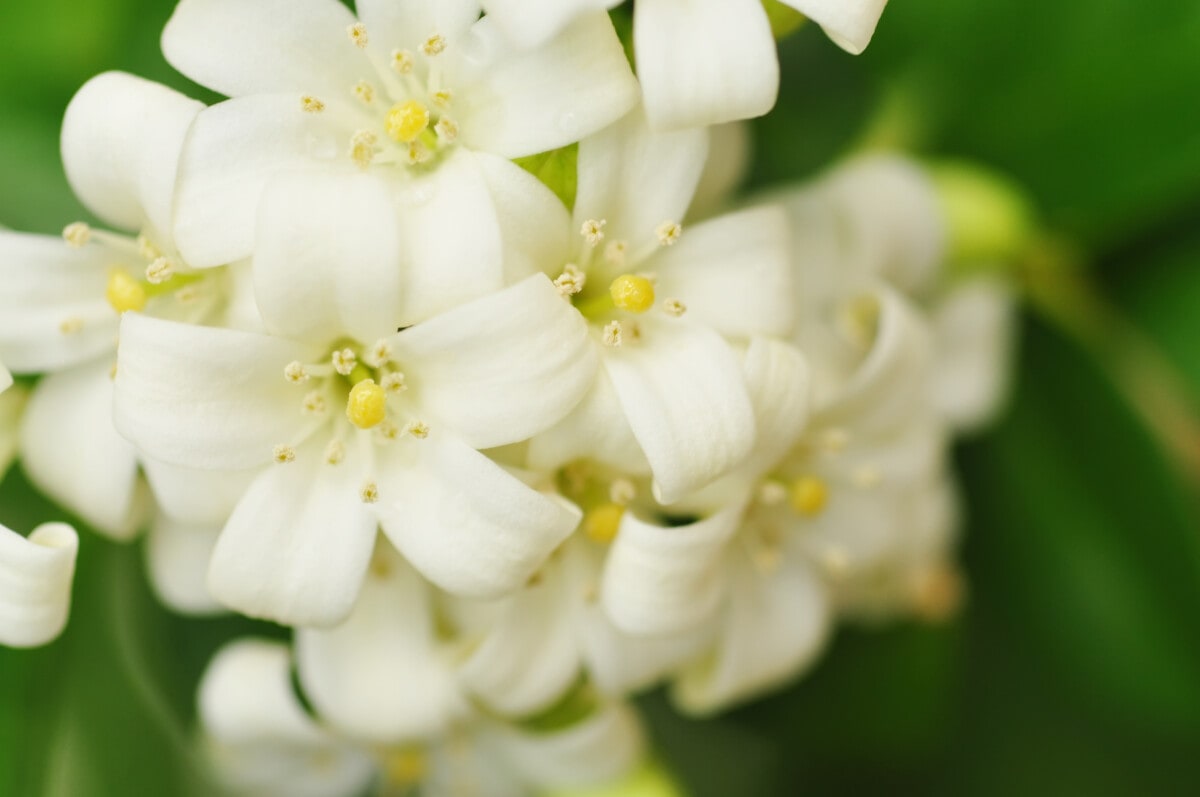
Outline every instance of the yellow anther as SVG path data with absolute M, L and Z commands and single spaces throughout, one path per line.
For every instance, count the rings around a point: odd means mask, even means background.
M 334 351 L 331 355 L 331 361 L 335 371 L 342 376 L 350 376 L 357 364 L 357 358 L 356 353 L 351 349 L 345 348 L 339 351 Z
M 653 283 L 646 277 L 628 274 L 616 278 L 610 285 L 610 294 L 616 307 L 627 312 L 642 313 L 652 308 L 655 301 L 655 291 Z
M 581 225 L 580 234 L 590 246 L 596 247 L 604 240 L 605 236 L 604 229 L 607 223 L 607 220 L 588 219 Z
M 431 160 L 432 155 L 429 149 L 420 141 L 409 142 L 406 156 L 406 160 L 409 165 L 418 165 L 426 163 Z
M 624 333 L 622 325 L 617 321 L 612 321 L 603 328 L 601 339 L 604 345 L 610 347 L 620 347 L 623 343 Z
M 616 538 L 625 510 L 624 506 L 614 503 L 600 505 L 588 511 L 583 518 L 582 524 L 584 533 L 593 541 L 603 544 L 608 544 Z
M 580 293 L 586 285 L 586 273 L 574 264 L 569 263 L 564 266 L 563 271 L 553 282 L 561 295 L 568 297 Z
M 144 260 L 151 261 L 163 256 L 163 254 L 157 245 L 144 233 L 138 235 L 136 241 L 139 252 Z
M 425 439 L 429 436 L 430 430 L 426 423 L 419 421 L 410 421 L 404 428 L 404 432 L 418 439 Z
M 363 23 L 357 22 L 347 28 L 347 34 L 356 47 L 363 49 L 367 47 L 369 40 L 366 27 Z
M 361 168 L 367 168 L 373 160 L 376 154 L 376 148 L 377 138 L 372 132 L 363 130 L 355 133 L 350 139 L 350 154 L 353 161 Z
M 407 50 L 397 50 L 392 53 L 392 67 L 398 74 L 410 74 L 414 66 L 414 58 L 412 53 Z
M 302 413 L 311 416 L 321 415 L 325 413 L 327 408 L 325 397 L 320 392 L 314 391 L 305 396 L 302 403 Z
M 276 463 L 281 464 L 291 463 L 295 460 L 296 454 L 295 449 L 291 446 L 282 444 L 274 446 L 272 454 L 273 459 Z
M 385 774 L 388 784 L 395 786 L 407 786 L 418 783 L 424 779 L 427 771 L 425 756 L 418 750 L 396 750 L 388 755 L 385 764 Z
M 416 140 L 429 126 L 430 116 L 428 109 L 421 103 L 414 100 L 408 100 L 393 107 L 388 113 L 385 120 L 386 131 L 393 140 L 404 143 L 410 143 Z
M 319 113 L 325 110 L 325 104 L 319 99 L 310 95 L 304 95 L 300 99 L 302 111 L 309 113 Z
M 435 126 L 435 131 L 440 139 L 448 143 L 455 141 L 459 134 L 458 124 L 448 117 L 443 116 Z
M 147 296 L 144 286 L 124 271 L 114 269 L 110 274 L 106 289 L 106 298 L 114 310 L 119 314 L 129 311 L 141 311 L 146 306 Z
M 814 517 L 823 512 L 828 502 L 828 488 L 823 479 L 811 476 L 803 476 L 794 481 L 789 492 L 790 503 L 794 511 L 805 517 Z
M 363 503 L 376 503 L 379 499 L 379 493 L 376 483 L 372 481 L 365 484 L 360 492 L 360 496 Z
M 664 301 L 663 306 L 663 311 L 669 316 L 678 318 L 684 315 L 687 311 L 687 307 L 685 303 L 677 299 L 669 299 Z
M 672 221 L 667 221 L 659 225 L 656 229 L 656 236 L 661 246 L 672 246 L 678 241 L 682 234 L 683 230 L 681 225 Z
M 381 384 L 384 390 L 390 393 L 401 393 L 407 389 L 407 385 L 405 375 L 401 372 L 390 372 L 382 377 Z
M 435 105 L 436 105 L 440 108 L 445 109 L 449 107 L 452 101 L 452 93 L 448 90 L 443 89 L 434 93 L 432 98 Z
M 373 379 L 366 379 L 357 383 L 351 390 L 348 397 L 346 412 L 348 419 L 356 426 L 361 429 L 368 429 L 377 425 L 385 419 L 387 408 L 387 395 L 384 389 L 375 383 Z
M 435 56 L 441 54 L 445 49 L 447 44 L 445 38 L 439 34 L 433 34 L 421 46 L 422 52 L 428 56 Z
M 364 80 L 360 80 L 353 88 L 353 92 L 356 98 L 365 104 L 369 105 L 374 102 L 375 94 L 375 89 L 371 84 Z
M 154 285 L 158 285 L 168 281 L 173 277 L 175 273 L 172 261 L 165 257 L 160 256 L 153 260 L 147 267 L 145 271 L 145 277 L 147 282 Z
M 293 384 L 297 384 L 305 382 L 309 380 L 310 376 L 303 364 L 298 361 L 293 361 L 285 366 L 284 373 L 286 379 Z
M 88 224 L 81 222 L 76 222 L 66 226 L 63 231 L 62 235 L 67 244 L 73 248 L 80 248 L 89 242 L 91 234 L 91 230 Z

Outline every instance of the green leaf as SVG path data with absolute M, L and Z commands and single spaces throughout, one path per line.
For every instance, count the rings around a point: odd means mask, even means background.
M 532 174 L 555 193 L 569 210 L 573 209 L 577 191 L 577 172 L 578 144 L 573 144 L 566 147 L 548 152 L 516 159 L 515 163 Z

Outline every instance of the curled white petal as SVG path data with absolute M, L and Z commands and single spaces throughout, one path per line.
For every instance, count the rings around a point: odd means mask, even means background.
M 66 623 L 70 605 L 71 589 L 79 540 L 74 529 L 62 522 L 41 525 L 27 538 L 0 525 L 0 644 L 15 647 L 31 647 L 45 644 L 58 636 Z

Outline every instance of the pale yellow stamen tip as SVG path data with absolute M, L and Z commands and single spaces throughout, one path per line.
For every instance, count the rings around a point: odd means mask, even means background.
M 576 295 L 584 289 L 587 280 L 586 273 L 574 264 L 567 264 L 560 275 L 554 280 L 554 284 L 560 294 L 566 297 Z
M 352 25 L 347 28 L 347 34 L 354 45 L 360 48 L 366 48 L 369 42 L 366 26 L 363 23 L 359 22 Z
M 375 98 L 375 90 L 373 86 L 365 80 L 360 80 L 353 88 L 353 92 L 356 98 L 364 104 L 369 105 L 373 103 Z
M 298 361 L 293 361 L 284 367 L 284 373 L 286 380 L 294 384 L 298 384 L 308 381 L 310 376 L 303 364 Z
M 825 510 L 829 497 L 828 488 L 825 482 L 820 478 L 809 476 L 799 477 L 793 484 L 789 492 L 790 503 L 794 511 L 805 517 L 815 517 Z
M 431 160 L 432 155 L 428 148 L 423 145 L 420 141 L 414 141 L 408 145 L 407 158 L 408 165 L 418 165 L 423 164 Z
M 669 316 L 677 318 L 683 316 L 687 311 L 687 305 L 678 299 L 669 299 L 664 301 L 663 306 L 663 311 Z
M 428 128 L 430 120 L 430 114 L 426 106 L 416 100 L 409 100 L 392 107 L 386 115 L 385 124 L 387 133 L 395 142 L 410 143 L 414 141 Z
M 361 500 L 365 503 L 371 504 L 376 503 L 379 499 L 379 495 L 378 488 L 375 482 L 367 482 L 363 487 L 360 493 Z
M 386 418 L 387 404 L 387 395 L 384 389 L 375 383 L 373 379 L 364 379 L 356 384 L 351 390 L 348 397 L 346 412 L 348 419 L 356 426 L 361 429 L 369 429 L 381 423 Z
M 636 486 L 628 479 L 620 478 L 613 481 L 610 486 L 609 493 L 610 499 L 614 504 L 625 506 L 635 498 L 637 493 Z
M 326 399 L 321 393 L 313 391 L 305 396 L 302 403 L 302 413 L 306 415 L 313 416 L 323 415 L 327 409 Z
M 659 225 L 655 231 L 657 237 L 660 245 L 665 246 L 672 246 L 678 241 L 682 234 L 683 230 L 681 225 L 672 221 L 668 221 Z
M 445 109 L 449 107 L 452 101 L 453 95 L 449 90 L 440 90 L 435 92 L 432 97 L 434 104 L 440 108 Z
M 458 126 L 453 120 L 448 117 L 442 117 L 435 126 L 435 130 L 440 139 L 448 143 L 455 141 L 459 134 L 459 130 Z
M 414 58 L 412 52 L 405 50 L 397 50 L 392 53 L 392 67 L 398 74 L 410 74 L 414 66 Z
M 303 95 L 300 100 L 302 110 L 307 113 L 319 113 L 324 111 L 326 106 L 320 99 L 310 95 Z
M 789 494 L 786 486 L 778 481 L 769 480 L 762 483 L 758 489 L 758 500 L 763 504 L 767 506 L 776 506 L 782 503 L 787 499 Z
M 388 442 L 396 440 L 400 433 L 400 429 L 393 423 L 389 420 L 385 420 L 376 427 L 376 432 L 381 440 Z
M 114 310 L 119 314 L 129 311 L 141 311 L 145 307 L 147 300 L 147 294 L 142 284 L 127 273 L 120 270 L 113 270 L 110 274 L 106 289 L 106 298 Z
M 275 445 L 272 453 L 274 461 L 279 464 L 284 464 L 294 462 L 296 455 L 295 449 L 290 445 Z
M 619 266 L 624 264 L 626 260 L 628 247 L 625 241 L 612 241 L 606 246 L 605 253 L 605 258 L 610 264 Z
M 158 257 L 146 267 L 145 276 L 147 282 L 154 285 L 159 285 L 171 279 L 175 275 L 174 264 L 168 258 L 162 257 Z
M 377 138 L 372 132 L 363 130 L 356 132 L 350 139 L 350 154 L 353 161 L 361 168 L 367 168 L 375 158 Z
M 405 433 L 419 439 L 424 439 L 428 437 L 430 430 L 426 424 L 420 421 L 412 421 L 407 424 L 404 429 Z
M 604 327 L 601 338 L 603 345 L 610 347 L 620 347 L 623 342 L 623 328 L 620 322 L 612 321 Z
M 338 440 L 332 440 L 325 449 L 324 456 L 325 462 L 330 465 L 337 465 L 344 461 L 345 455 L 345 449 L 343 444 Z
M 605 236 L 604 229 L 607 223 L 607 220 L 601 220 L 589 219 L 582 224 L 580 233 L 587 243 L 593 247 L 597 246 L 603 241 Z
M 67 244 L 74 248 L 80 248 L 88 243 L 91 236 L 91 229 L 89 225 L 83 222 L 76 222 L 66 226 L 63 231 L 62 235 Z
M 333 352 L 331 356 L 331 361 L 335 371 L 341 375 L 345 376 L 349 376 L 352 372 L 357 364 L 357 356 L 353 350 L 347 348 L 340 351 Z
M 406 379 L 403 373 L 399 372 L 392 372 L 382 376 L 381 385 L 385 391 L 395 394 L 403 392 L 407 389 Z
M 421 49 L 424 54 L 428 56 L 435 56 L 441 54 L 446 48 L 447 43 L 445 38 L 439 34 L 432 35 L 422 44 Z
M 655 299 L 655 291 L 653 283 L 647 277 L 625 274 L 614 279 L 610 286 L 610 294 L 614 303 L 618 309 L 634 313 L 643 313 L 653 307 Z
M 616 538 L 625 510 L 624 506 L 614 503 L 609 503 L 598 506 L 588 511 L 583 518 L 582 524 L 584 533 L 593 541 L 603 544 L 608 544 Z
M 83 319 L 75 316 L 64 319 L 60 324 L 59 329 L 60 333 L 64 335 L 71 335 L 76 334 L 81 331 L 84 325 Z
M 161 256 L 162 252 L 144 233 L 138 235 L 136 240 L 140 254 L 146 261 L 152 261 Z
M 378 368 L 385 364 L 391 359 L 392 353 L 391 343 L 386 339 L 378 339 L 364 355 L 364 360 L 373 367 Z

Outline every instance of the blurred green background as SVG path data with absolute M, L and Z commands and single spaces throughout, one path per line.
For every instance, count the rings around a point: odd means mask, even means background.
M 809 176 L 863 140 L 887 139 L 932 157 L 965 157 L 1009 174 L 1030 190 L 1046 228 L 1078 247 L 1082 269 L 1070 282 L 1086 299 L 1082 321 L 1052 297 L 1023 318 L 1020 372 L 1008 415 L 990 432 L 956 451 L 970 512 L 962 550 L 971 585 L 968 608 L 953 627 L 900 626 L 840 632 L 832 651 L 808 679 L 782 694 L 704 724 L 680 719 L 655 695 L 644 701 L 663 757 L 696 796 L 877 793 L 1167 795 L 1194 791 L 1200 736 L 1200 438 L 1194 436 L 1200 368 L 1200 5 L 1193 0 L 1003 0 L 893 0 L 866 55 L 851 59 L 808 26 L 781 44 L 784 89 L 776 113 L 757 123 L 757 184 Z M 139 548 L 108 545 L 89 535 L 83 544 L 71 627 L 54 646 L 30 654 L 0 650 L 0 795 L 164 795 L 205 790 L 178 719 L 191 717 L 194 682 L 218 641 L 250 625 L 237 619 L 181 623 L 152 604 L 142 579 Z M 70 195 L 57 156 L 61 112 L 77 87 L 100 70 L 124 69 L 194 91 L 162 62 L 156 39 L 173 5 L 169 0 L 2 0 L 0 15 L 0 225 L 52 234 L 85 213 Z M 0 488 L 0 517 L 23 531 L 62 512 L 33 499 L 18 470 Z M 1134 404 L 1147 363 L 1151 374 L 1179 377 L 1157 401 L 1183 431 L 1168 430 L 1161 411 Z

